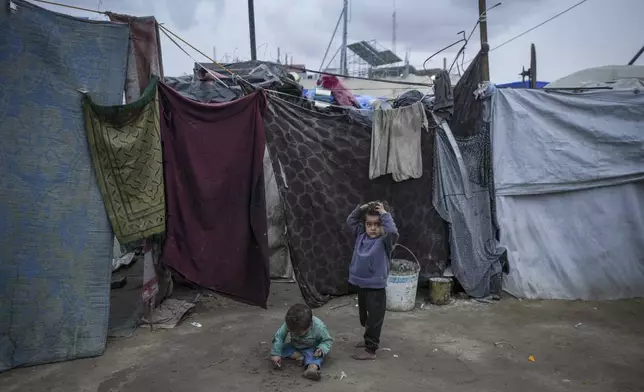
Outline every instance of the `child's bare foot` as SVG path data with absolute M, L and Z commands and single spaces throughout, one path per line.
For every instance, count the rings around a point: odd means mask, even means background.
M 319 369 L 316 365 L 309 365 L 305 371 L 304 370 L 303 377 L 305 378 L 314 381 L 320 381 L 321 379 L 321 373 Z
M 375 352 L 373 352 L 365 350 L 362 350 L 352 356 L 353 359 L 358 360 L 375 360 L 376 356 Z

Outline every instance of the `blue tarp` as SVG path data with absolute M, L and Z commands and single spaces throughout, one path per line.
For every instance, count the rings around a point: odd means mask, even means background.
M 521 81 L 517 81 L 515 82 L 500 84 L 496 84 L 497 89 L 498 88 L 511 88 L 515 89 L 522 88 L 529 88 L 529 82 L 527 81 L 523 82 Z M 538 89 L 542 88 L 548 84 L 550 82 L 537 81 L 536 86 Z
M 83 20 L 52 12 L 21 0 L 13 0 L 17 7 L 16 12 L 10 12 L 7 1 L 0 2 L 0 153 L 0 372 L 15 367 L 100 355 L 105 349 L 109 312 L 111 263 L 113 236 L 92 167 L 78 89 L 83 88 L 102 104 L 112 105 L 121 104 L 129 39 L 129 26 L 122 24 Z

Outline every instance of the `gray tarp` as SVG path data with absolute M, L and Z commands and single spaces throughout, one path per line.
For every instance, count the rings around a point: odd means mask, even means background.
M 492 279 L 502 272 L 500 259 L 505 249 L 498 247 L 491 218 L 490 196 L 486 183 L 478 184 L 467 175 L 464 179 L 456 152 L 461 152 L 464 167 L 471 170 L 481 167 L 480 163 L 489 146 L 487 132 L 461 140 L 455 150 L 446 135 L 450 128 L 443 122 L 444 129 L 436 128 L 435 137 L 435 166 L 433 204 L 440 216 L 450 224 L 451 268 L 455 276 L 468 295 L 479 298 L 490 296 Z
M 644 96 L 633 89 L 614 91 L 593 91 L 575 94 L 534 90 L 506 90 L 495 91 L 492 96 L 492 146 L 498 222 L 501 230 L 500 243 L 508 249 L 510 272 L 505 281 L 505 290 L 519 297 L 535 298 L 600 300 L 644 296 Z

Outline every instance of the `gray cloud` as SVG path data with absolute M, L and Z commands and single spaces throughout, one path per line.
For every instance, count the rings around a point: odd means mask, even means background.
M 603 2 L 589 2 L 553 22 L 491 54 L 490 58 L 493 77 L 500 81 L 515 80 L 522 65 L 528 63 L 530 42 L 535 42 L 539 53 L 540 75 L 551 78 L 585 67 L 626 62 L 641 45 L 636 34 L 644 4 L 641 0 L 622 0 L 609 7 Z M 216 46 L 219 60 L 227 52 L 229 61 L 234 51 L 242 59 L 249 58 L 247 2 L 240 0 L 102 0 L 102 9 L 139 16 L 153 15 L 166 26 L 208 54 Z M 280 46 L 282 55 L 291 53 L 297 62 L 317 69 L 342 7 L 342 0 L 255 0 L 258 54 L 260 59 L 274 59 Z M 470 31 L 478 18 L 477 2 L 473 0 L 397 0 L 397 52 L 401 54 L 410 47 L 412 64 L 419 66 L 427 56 L 458 39 L 457 33 L 461 30 Z M 494 46 L 573 4 L 576 0 L 504 0 L 502 5 L 489 13 L 489 42 Z M 391 47 L 393 0 L 352 0 L 348 41 L 377 39 L 382 46 Z M 162 36 L 165 68 L 171 75 L 192 70 L 192 61 Z M 99 0 L 59 0 L 64 3 L 96 9 Z M 468 47 L 466 58 L 471 58 L 479 47 L 477 30 Z M 442 56 L 447 56 L 450 62 L 459 47 L 455 47 L 431 62 L 428 67 L 440 66 Z M 50 6 L 43 7 L 79 16 L 88 16 L 87 13 Z M 340 30 L 330 51 L 330 57 L 340 44 Z M 190 51 L 200 61 L 208 61 Z M 490 6 L 496 1 L 488 0 Z

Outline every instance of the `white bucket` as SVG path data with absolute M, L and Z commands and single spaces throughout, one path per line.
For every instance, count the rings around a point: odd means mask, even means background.
M 418 268 L 415 272 L 405 272 L 405 273 L 390 271 L 387 282 L 386 295 L 386 309 L 389 311 L 409 311 L 415 308 L 420 265 L 416 257 L 408 248 L 398 244 L 396 245 L 405 249 L 413 256 Z

